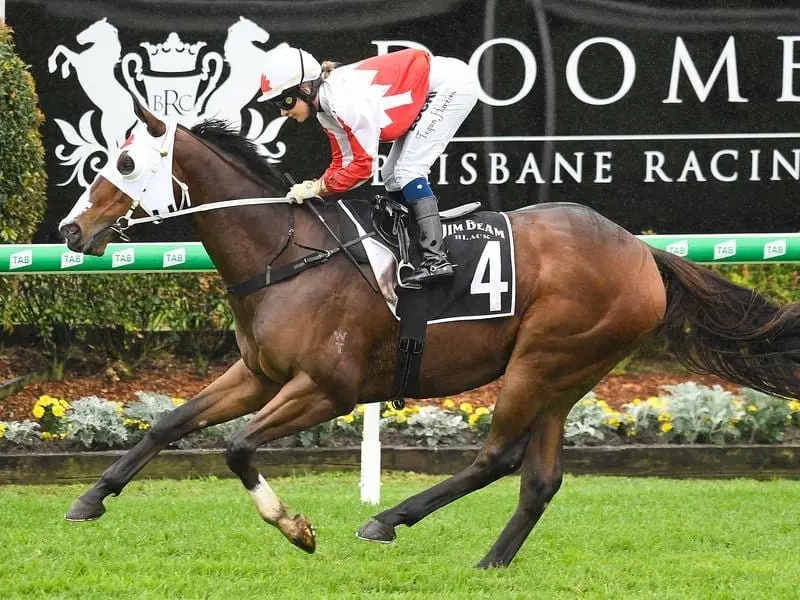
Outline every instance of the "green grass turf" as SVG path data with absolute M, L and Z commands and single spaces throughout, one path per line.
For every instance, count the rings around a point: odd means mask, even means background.
M 278 532 L 261 521 L 237 480 L 134 481 L 120 497 L 107 500 L 108 513 L 96 523 L 68 524 L 61 517 L 70 503 L 87 486 L 0 487 L 0 598 L 153 599 L 181 598 L 262 599 L 371 598 L 495 598 L 639 598 L 670 599 L 751 598 L 755 599 L 800 598 L 800 481 L 686 481 L 569 476 L 510 568 L 485 571 L 472 568 L 490 548 L 515 506 L 519 478 L 507 478 L 442 509 L 412 528 L 398 527 L 398 541 L 388 546 L 358 541 L 353 533 L 376 509 L 360 504 L 357 473 L 310 476 L 273 480 L 273 486 L 293 510 L 304 511 L 318 531 L 318 553 L 310 556 L 290 545 Z M 383 480 L 382 507 L 388 507 L 441 479 L 407 474 L 386 474 Z

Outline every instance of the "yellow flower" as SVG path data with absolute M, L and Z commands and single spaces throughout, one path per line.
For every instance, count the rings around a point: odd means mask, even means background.
M 664 422 L 661 427 L 661 431 L 666 433 L 667 432 L 671 431 L 673 428 L 673 426 L 671 422 Z
M 33 409 L 32 412 L 33 416 L 37 419 L 41 419 L 44 416 L 45 412 L 44 408 L 39 404 L 36 404 Z
M 382 418 L 388 418 L 392 416 L 393 414 L 393 412 L 389 409 L 386 410 L 385 409 L 381 415 Z
M 634 406 L 638 406 L 642 403 L 641 399 L 637 398 L 635 398 L 632 403 Z
M 60 418 L 64 416 L 65 412 L 64 408 L 59 404 L 55 404 L 51 409 L 52 413 L 55 417 Z
M 751 413 L 753 413 L 758 412 L 758 408 L 756 405 L 750 404 L 747 407 L 747 411 Z
M 4 437 L 5 433 L 7 429 L 7 425 L 3 423 L 0 423 L 0 438 Z
M 617 428 L 620 424 L 620 423 L 619 419 L 615 416 L 613 416 L 608 418 L 606 422 L 609 426 L 613 428 Z
M 348 414 L 340 418 L 345 422 L 345 423 L 350 424 L 354 422 L 355 421 L 355 417 L 353 413 Z
M 361 404 L 359 405 L 358 405 L 357 409 L 359 413 L 359 414 L 363 415 L 365 412 L 365 405 Z
M 663 423 L 670 422 L 672 418 L 671 414 L 667 412 L 663 412 L 658 415 L 658 421 Z
M 466 402 L 460 404 L 460 410 L 465 413 L 470 414 L 474 412 L 473 404 Z
M 789 406 L 789 409 L 794 412 L 795 411 L 800 411 L 800 401 L 796 400 L 792 400 L 788 402 Z
M 475 410 L 475 414 L 479 416 L 483 415 L 487 415 L 491 413 L 490 412 L 487 407 L 479 407 Z
M 468 424 L 473 427 L 476 426 L 481 416 L 476 413 L 474 413 L 469 416 L 468 420 Z
M 443 403 L 443 408 L 447 409 L 451 409 L 455 408 L 455 404 L 453 400 L 449 398 L 447 398 Z
M 172 403 L 176 406 L 179 406 L 187 402 L 186 401 L 186 400 L 182 398 L 178 397 L 172 397 L 171 399 Z
M 406 423 L 407 419 L 407 417 L 401 412 L 397 414 L 395 418 L 396 422 L 402 424 L 402 423 Z
M 47 432 L 43 432 L 41 435 L 42 439 L 45 440 L 49 440 L 53 437 L 51 433 Z
M 69 410 L 71 407 L 71 405 L 65 400 L 59 400 L 58 402 L 65 410 Z
M 140 421 L 138 427 L 138 429 L 142 430 L 146 430 L 150 428 L 150 424 L 144 421 Z
M 651 407 L 652 408 L 661 408 L 662 404 L 662 402 L 659 397 L 651 396 L 646 401 L 647 406 Z
M 53 403 L 53 398 L 47 395 L 44 395 L 40 396 L 36 403 L 36 404 L 40 405 L 44 407 L 49 405 Z

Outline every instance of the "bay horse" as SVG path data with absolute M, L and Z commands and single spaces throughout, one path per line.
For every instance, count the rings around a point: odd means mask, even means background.
M 781 307 L 688 261 L 653 248 L 584 205 L 553 202 L 509 212 L 517 267 L 516 314 L 500 319 L 431 324 L 416 397 L 439 397 L 469 390 L 504 376 L 488 436 L 473 463 L 460 473 L 373 517 L 357 532 L 360 538 L 386 542 L 395 539 L 397 525 L 411 526 L 434 511 L 506 475 L 522 470 L 517 510 L 478 567 L 508 566 L 561 485 L 563 429 L 571 407 L 644 340 L 659 331 L 665 333 L 676 356 L 689 366 L 762 391 L 791 397 L 800 395 L 800 304 Z M 73 522 L 98 518 L 105 512 L 104 498 L 117 494 L 164 447 L 193 431 L 255 412 L 253 419 L 229 440 L 225 461 L 251 495 L 260 516 L 302 550 L 315 551 L 315 531 L 303 515 L 293 515 L 251 462 L 256 448 L 352 411 L 358 403 L 383 402 L 391 396 L 399 328 L 381 295 L 373 293 L 351 263 L 340 252 L 323 265 L 250 294 L 230 297 L 241 358 L 203 391 L 159 421 L 138 444 L 105 471 L 97 483 L 73 503 L 65 517 Z M 287 186 L 247 140 L 218 121 L 203 122 L 189 129 L 163 121 L 138 105 L 139 123 L 59 227 L 71 250 L 99 256 L 119 233 L 118 219 L 149 207 L 144 197 L 155 188 L 160 169 L 165 171 L 160 193 L 199 206 L 231 199 L 283 194 Z M 262 273 L 265 265 L 282 266 L 308 253 L 300 246 L 331 247 L 331 237 L 306 207 L 287 204 L 247 206 L 196 213 L 193 218 L 200 238 L 224 281 L 230 286 Z M 151 190 L 132 200 L 143 187 Z

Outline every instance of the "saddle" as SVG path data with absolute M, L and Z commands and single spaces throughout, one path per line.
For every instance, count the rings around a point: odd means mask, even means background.
M 340 213 L 343 205 L 358 217 L 361 224 L 371 226 L 371 230 L 367 229 L 367 234 L 372 234 L 393 252 L 397 260 L 397 286 L 402 289 L 418 289 L 401 283 L 404 269 L 414 270 L 413 263 L 418 261 L 416 245 L 412 244 L 409 230 L 410 220 L 408 208 L 386 196 L 376 195 L 369 203 L 362 200 L 343 200 L 338 205 Z M 471 202 L 440 212 L 440 218 L 443 222 L 455 220 L 475 212 L 481 207 L 481 202 Z M 340 214 L 342 239 L 355 239 L 359 237 L 354 224 Z M 357 260 L 365 265 L 369 262 L 363 245 L 359 243 L 351 249 Z
M 377 195 L 369 204 L 364 201 L 344 200 L 338 204 L 341 213 L 345 208 L 355 215 L 368 235 L 373 235 L 395 255 L 397 265 L 396 276 L 398 296 L 397 315 L 400 321 L 399 339 L 394 381 L 391 397 L 392 405 L 397 409 L 403 408 L 406 392 L 416 392 L 424 347 L 428 317 L 429 294 L 418 286 L 409 286 L 402 283 L 404 269 L 414 270 L 413 263 L 420 261 L 416 244 L 411 244 L 409 210 L 404 206 L 388 197 Z M 482 205 L 478 202 L 473 202 L 439 213 L 443 222 L 461 218 L 474 212 Z M 343 239 L 357 239 L 359 235 L 352 221 L 340 215 Z M 369 262 L 363 243 L 353 246 L 353 254 L 358 261 Z

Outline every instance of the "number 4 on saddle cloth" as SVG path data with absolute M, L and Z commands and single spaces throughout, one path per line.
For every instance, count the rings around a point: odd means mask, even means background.
M 399 351 L 392 400 L 396 407 L 402 406 L 405 394 L 415 394 L 424 346 L 426 325 L 451 321 L 499 318 L 513 315 L 515 307 L 515 270 L 512 231 L 506 214 L 486 211 L 474 212 L 480 205 L 475 203 L 442 212 L 443 239 L 451 261 L 456 265 L 454 277 L 434 281 L 419 289 L 407 289 L 398 282 L 398 274 L 410 266 L 408 260 L 416 264 L 419 259 L 416 244 L 409 244 L 408 226 L 409 220 L 405 207 L 379 195 L 372 204 L 362 200 L 341 200 L 337 203 L 342 239 L 351 240 L 375 233 L 350 248 L 356 259 L 370 265 L 389 308 L 400 321 Z

